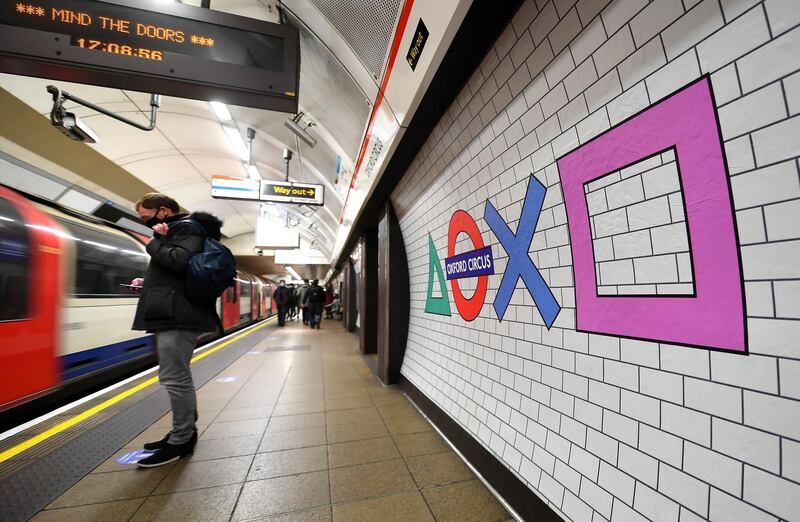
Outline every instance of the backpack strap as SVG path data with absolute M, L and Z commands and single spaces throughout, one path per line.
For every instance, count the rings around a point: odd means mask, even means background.
M 191 224 L 194 228 L 200 232 L 201 237 L 205 238 L 207 237 L 207 233 L 204 227 L 198 222 L 189 218 L 181 220 L 179 220 L 178 223 L 186 223 Z

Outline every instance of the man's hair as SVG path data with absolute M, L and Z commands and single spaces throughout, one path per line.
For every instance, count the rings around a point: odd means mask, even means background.
M 304 279 L 304 283 L 308 284 L 309 283 L 309 279 Z
M 177 214 L 180 210 L 178 203 L 173 198 L 161 193 L 149 193 L 142 196 L 135 204 L 134 209 L 138 211 L 139 207 L 151 210 L 157 210 L 164 206 Z
M 285 283 L 285 280 L 280 280 L 280 283 Z
M 318 279 L 314 279 L 312 283 L 314 285 L 318 285 L 319 281 Z

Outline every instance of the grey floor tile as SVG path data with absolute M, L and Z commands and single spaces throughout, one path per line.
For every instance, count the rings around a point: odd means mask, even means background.
M 296 430 L 317 427 L 325 427 L 325 413 L 309 413 L 306 414 L 272 417 L 267 427 L 267 433 Z
M 426 431 L 422 432 L 403 435 L 397 435 L 393 437 L 396 445 L 401 453 L 404 457 L 411 457 L 419 455 L 425 455 L 447 451 L 451 451 L 447 443 L 434 431 Z
M 330 469 L 331 492 L 334 503 L 347 502 L 383 496 L 416 490 L 416 486 L 404 463 L 401 459 L 387 461 L 334 469 Z
M 328 411 L 326 422 L 328 426 L 335 426 L 345 424 L 363 423 L 381 420 L 376 407 L 362 408 L 343 410 Z
M 249 436 L 213 439 L 200 439 L 195 447 L 194 452 L 190 459 L 191 463 L 206 460 L 218 459 L 248 455 L 256 454 L 262 435 L 250 435 Z
M 422 495 L 418 492 L 414 492 L 343 504 L 333 505 L 333 522 L 371 522 L 375 521 L 388 522 L 433 522 L 434 519 Z
M 283 431 L 269 432 L 265 433 L 257 452 L 265 452 L 276 451 L 313 446 L 324 445 L 327 440 L 325 427 L 315 427 L 306 429 Z
M 330 505 L 330 491 L 327 471 L 311 473 L 249 482 L 245 483 L 234 513 L 233 520 L 245 520 Z
M 421 455 L 407 458 L 406 463 L 418 487 L 422 488 L 474 479 L 474 475 L 454 452 L 449 451 L 427 455 Z
M 128 521 L 145 500 L 143 497 L 138 499 L 112 502 L 66 508 L 41 511 L 31 519 L 31 522 L 65 522 L 69 521 L 94 522 L 118 522 Z
M 152 496 L 147 499 L 137 512 L 131 522 L 150 522 L 159 521 L 168 522 L 177 521 L 208 522 L 228 520 L 237 500 L 241 484 L 224 486 Z
M 329 443 L 335 443 L 359 440 L 364 440 L 374 438 L 389 436 L 389 434 L 382 420 L 353 424 L 344 424 L 327 427 L 327 437 Z
M 254 460 L 247 478 L 248 481 L 284 476 L 323 470 L 328 469 L 328 457 L 325 445 L 265 453 L 259 453 Z
M 314 509 L 301 511 L 263 518 L 256 519 L 262 522 L 331 522 L 331 508 L 328 507 Z
M 156 489 L 155 494 L 159 494 L 205 488 L 244 482 L 254 456 L 250 455 L 223 459 L 195 462 L 184 459 L 178 463 Z
M 391 438 L 387 437 L 379 438 L 347 442 L 329 445 L 328 450 L 331 468 L 349 466 L 394 459 L 399 458 L 400 454 Z
M 90 474 L 83 478 L 50 504 L 49 508 L 67 507 L 143 497 L 151 493 L 167 474 L 171 470 L 162 468 L 153 468 L 145 470 L 120 471 L 107 473 Z
M 212 439 L 236 437 L 252 435 L 261 435 L 264 431 L 267 424 L 267 419 L 252 419 L 250 420 L 244 420 L 228 422 L 216 422 L 212 424 L 201 434 L 200 438 L 208 440 Z
M 510 518 L 509 514 L 505 510 L 480 481 L 474 480 L 425 489 L 422 492 L 437 520 L 444 522 L 497 522 L 504 521 Z
M 244 408 L 238 407 L 234 404 L 224 409 L 213 419 L 215 423 L 259 419 L 265 419 L 270 416 L 273 408 L 272 404 L 260 406 Z

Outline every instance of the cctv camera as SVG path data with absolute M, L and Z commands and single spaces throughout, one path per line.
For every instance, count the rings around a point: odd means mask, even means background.
M 292 151 L 290 149 L 286 148 L 284 149 L 283 150 L 283 159 L 287 161 L 291 160 L 293 155 Z
M 53 125 L 57 126 L 61 132 L 72 140 L 90 143 L 96 143 L 98 140 L 98 136 L 89 126 L 73 113 L 69 112 L 63 112 L 59 122 L 53 122 Z
M 314 147 L 317 143 L 315 138 L 314 138 L 302 127 L 295 121 L 291 119 L 284 121 L 284 125 L 288 128 L 307 144 L 311 147 Z

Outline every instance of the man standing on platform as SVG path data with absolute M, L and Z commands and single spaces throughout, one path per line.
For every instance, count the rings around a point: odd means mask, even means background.
M 275 290 L 274 299 L 278 307 L 278 323 L 280 327 L 285 327 L 286 316 L 289 309 L 292 297 L 292 290 L 285 286 L 285 280 L 280 280 L 279 287 Z
M 151 258 L 144 277 L 135 279 L 131 285 L 142 288 L 132 329 L 154 332 L 159 366 L 159 380 L 168 392 L 173 416 L 172 429 L 162 440 L 145 444 L 144 449 L 156 452 L 136 463 L 141 467 L 155 467 L 177 460 L 192 453 L 197 441 L 197 414 L 196 395 L 190 368 L 190 361 L 199 333 L 217 330 L 219 323 L 214 301 L 201 305 L 189 300 L 185 294 L 186 274 L 190 258 L 196 253 L 202 252 L 205 236 L 219 241 L 222 222 L 213 215 L 201 212 L 182 214 L 176 201 L 167 195 L 150 192 L 136 202 L 135 208 L 142 222 L 152 229 L 154 234 L 146 249 Z

